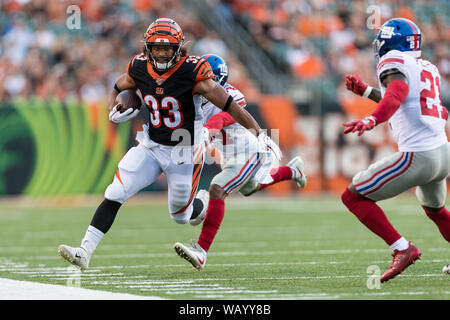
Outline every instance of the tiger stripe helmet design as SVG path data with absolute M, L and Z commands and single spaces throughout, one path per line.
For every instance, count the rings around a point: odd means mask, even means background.
M 181 51 L 184 41 L 183 33 L 181 27 L 173 20 L 169 18 L 159 18 L 152 23 L 145 32 L 143 41 L 145 45 L 144 53 L 149 57 L 149 61 L 153 62 L 155 68 L 160 71 L 164 71 L 171 68 L 179 62 L 181 55 Z M 166 45 L 173 46 L 175 50 L 173 55 L 167 63 L 161 63 L 156 61 L 152 54 L 151 49 L 153 45 Z

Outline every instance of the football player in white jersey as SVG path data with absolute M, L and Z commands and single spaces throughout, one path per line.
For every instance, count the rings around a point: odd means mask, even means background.
M 299 157 L 295 157 L 285 166 L 278 167 L 278 162 L 281 158 L 281 152 L 275 142 L 266 137 L 266 142 L 261 141 L 239 124 L 225 112 L 208 100 L 204 99 L 202 108 L 205 122 L 204 129 L 211 138 L 211 145 L 221 154 L 221 165 L 222 171 L 213 178 L 210 184 L 209 195 L 206 190 L 199 191 L 197 198 L 202 199 L 204 208 L 195 208 L 190 223 L 195 225 L 204 220 L 198 241 L 188 246 L 178 242 L 174 244 L 174 248 L 178 255 L 190 262 L 198 270 L 204 269 L 208 251 L 224 217 L 225 207 L 224 201 L 227 196 L 237 191 L 246 196 L 250 195 L 269 186 L 284 180 L 294 180 L 302 189 L 308 181 L 303 171 L 303 160 Z M 208 61 L 215 75 L 213 79 L 222 85 L 225 89 L 243 109 L 246 105 L 246 100 L 241 92 L 226 82 L 228 77 L 228 68 L 226 62 L 220 57 L 216 55 L 206 55 L 202 57 Z M 198 211 L 202 212 L 194 219 L 192 218 Z
M 358 136 L 388 120 L 398 146 L 398 152 L 375 163 L 353 177 L 352 182 L 342 195 L 342 201 L 346 206 L 362 223 L 386 242 L 394 252 L 391 267 L 379 278 L 382 283 L 395 277 L 420 257 L 421 253 L 419 249 L 400 235 L 388 220 L 383 211 L 375 202 L 393 197 L 411 188 L 416 187 L 416 195 L 427 216 L 436 224 L 444 238 L 450 242 L 450 212 L 445 208 L 446 192 L 446 179 L 450 172 L 450 146 L 445 131 L 445 126 L 448 116 L 448 110 L 441 104 L 440 93 L 440 77 L 438 69 L 431 63 L 421 58 L 421 32 L 414 22 L 400 17 L 388 21 L 382 26 L 374 42 L 374 49 L 377 62 L 377 75 L 380 89 L 372 88 L 362 81 L 358 75 L 346 75 L 346 88 L 364 97 L 369 98 L 378 103 L 376 110 L 363 119 L 343 124 L 345 128 L 344 133 L 358 132 Z

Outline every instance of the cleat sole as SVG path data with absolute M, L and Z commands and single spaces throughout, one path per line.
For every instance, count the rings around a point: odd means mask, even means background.
M 176 244 L 174 245 L 174 249 L 179 256 L 184 259 L 188 261 L 192 266 L 194 268 L 199 271 L 201 270 L 201 267 L 196 265 L 193 258 L 184 252 L 184 251 L 181 247 Z
M 73 264 L 74 263 L 74 259 L 71 256 L 66 250 L 64 247 L 59 247 L 58 250 L 58 254 L 64 259 L 69 262 Z
M 58 253 L 62 258 L 76 267 L 82 271 L 84 271 L 87 269 L 85 268 L 84 268 L 75 263 L 75 260 L 69 252 L 64 247 L 60 246 L 58 249 Z

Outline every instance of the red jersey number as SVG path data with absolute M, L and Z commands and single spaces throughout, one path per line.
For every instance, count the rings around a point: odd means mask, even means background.
M 430 116 L 440 118 L 447 120 L 448 118 L 448 110 L 442 106 L 440 95 L 440 86 L 439 77 L 437 76 L 434 78 L 431 72 L 423 69 L 420 75 L 422 82 L 427 83 L 427 80 L 430 84 L 430 89 L 423 89 L 420 93 L 420 99 L 421 111 L 422 115 Z M 440 106 L 441 112 L 438 111 Z M 437 91 L 436 91 L 435 87 L 437 87 Z
M 150 117 L 150 121 L 152 125 L 156 128 L 160 127 L 162 122 L 164 122 L 165 126 L 170 129 L 177 129 L 182 125 L 183 121 L 182 113 L 180 111 L 180 104 L 177 99 L 173 97 L 167 96 L 162 99 L 160 104 L 154 96 L 150 95 L 146 95 L 144 98 L 144 102 L 149 109 Z M 161 117 L 160 109 L 168 109 L 169 117 Z

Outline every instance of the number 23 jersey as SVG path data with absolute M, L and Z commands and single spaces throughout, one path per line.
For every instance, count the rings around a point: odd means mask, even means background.
M 448 116 L 448 110 L 442 105 L 440 95 L 440 76 L 437 67 L 428 61 L 421 59 L 417 59 L 403 52 L 392 50 L 382 57 L 377 67 L 377 76 L 382 96 L 384 96 L 386 89 L 383 85 L 380 78 L 387 74 L 393 70 L 400 72 L 407 78 L 409 88 L 409 92 L 407 97 L 400 107 L 389 120 L 390 125 L 399 148 L 400 152 L 417 152 L 435 149 L 448 141 L 445 131 L 445 127 Z
M 212 78 L 214 75 L 208 62 L 200 57 L 192 56 L 182 57 L 176 65 L 161 74 L 157 73 L 144 54 L 134 56 L 128 65 L 127 73 L 134 81 L 141 94 L 149 112 L 149 137 L 152 141 L 164 145 L 173 146 L 179 143 L 190 145 L 199 143 L 200 131 L 203 124 L 203 114 L 201 110 L 201 96 L 193 94 L 194 87 L 200 81 Z M 176 129 L 185 129 L 178 134 L 172 135 Z

